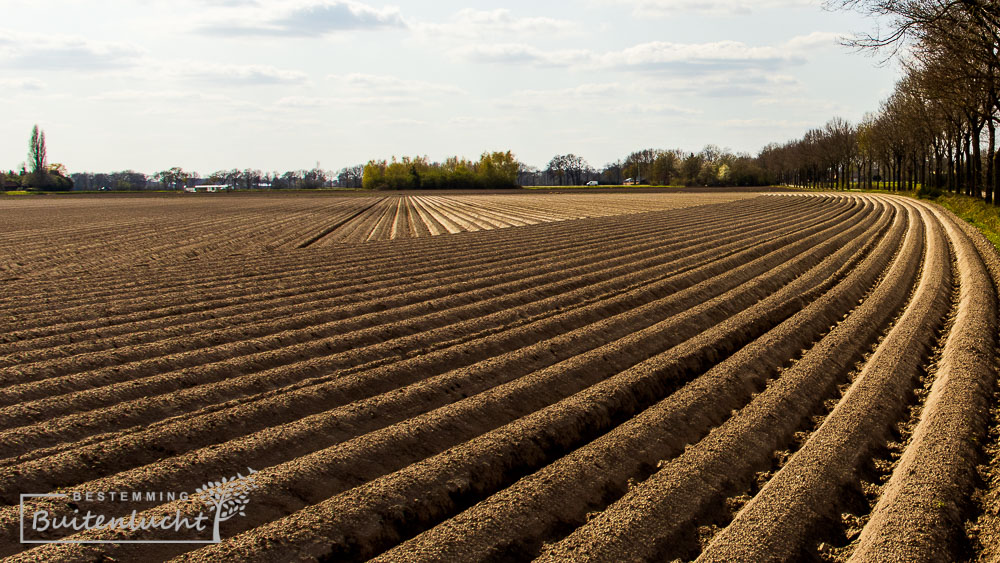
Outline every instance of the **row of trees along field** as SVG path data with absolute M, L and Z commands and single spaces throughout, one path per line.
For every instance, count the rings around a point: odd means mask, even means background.
M 905 74 L 879 109 L 853 125 L 841 119 L 831 120 L 825 127 L 807 132 L 803 138 L 781 145 L 770 145 L 760 153 L 760 162 L 782 183 L 813 186 L 846 187 L 855 182 L 866 188 L 880 187 L 895 190 L 918 190 L 932 194 L 946 190 L 978 197 L 996 204 L 1000 187 L 1000 165 L 996 134 L 1000 116 L 1000 2 L 975 0 L 837 0 L 836 8 L 855 9 L 890 19 L 891 24 L 884 35 L 861 35 L 851 42 L 854 46 L 890 57 L 899 57 Z
M 177 190 L 202 184 L 226 185 L 234 189 L 313 189 L 336 186 L 361 189 L 363 166 L 359 165 L 346 167 L 335 173 L 321 169 L 318 165 L 310 170 L 280 172 L 264 172 L 254 169 L 243 169 L 219 170 L 202 179 L 197 172 L 191 172 L 175 167 L 149 175 L 132 170 L 103 173 L 88 172 L 68 174 L 65 165 L 48 163 L 45 133 L 36 124 L 31 133 L 27 162 L 21 164 L 19 171 L 0 171 L 0 191 L 67 191 L 71 190 L 94 191 L 110 190 L 125 191 L 156 190 Z
M 178 190 L 201 184 L 225 185 L 238 190 L 273 189 L 313 189 L 333 187 L 378 189 L 497 189 L 521 186 L 571 186 L 596 181 L 603 185 L 620 185 L 629 178 L 638 183 L 656 185 L 746 186 L 767 185 L 774 181 L 774 176 L 760 165 L 759 159 L 747 154 L 735 154 L 710 144 L 698 153 L 687 153 L 681 150 L 643 149 L 596 169 L 583 158 L 572 154 L 557 155 L 542 169 L 519 162 L 511 152 L 486 152 L 476 162 L 454 156 L 441 164 L 422 157 L 372 161 L 367 164 L 346 167 L 337 172 L 323 170 L 318 166 L 310 170 L 279 172 L 265 172 L 258 169 L 236 169 L 220 170 L 203 177 L 195 172 L 176 167 L 149 175 L 132 170 L 104 173 L 75 173 L 70 176 L 77 190 L 98 191 Z
M 7 191 L 29 190 L 38 191 L 67 191 L 73 188 L 73 182 L 66 174 L 66 168 L 61 164 L 56 163 L 52 164 L 48 163 L 45 134 L 36 124 L 33 128 L 29 143 L 28 162 L 21 165 L 19 172 L 12 171 L 0 172 L 0 189 Z
M 105 190 L 180 190 L 184 188 L 202 184 L 228 185 L 233 189 L 316 189 L 338 185 L 338 179 L 344 179 L 344 187 L 360 187 L 360 166 L 345 170 L 353 170 L 350 174 L 341 171 L 339 178 L 336 174 L 317 168 L 306 170 L 279 172 L 265 172 L 255 169 L 233 169 L 216 171 L 203 178 L 197 172 L 187 171 L 179 167 L 175 167 L 149 175 L 131 170 L 108 173 L 75 173 L 71 175 L 77 189 L 94 191 Z
M 477 163 L 456 157 L 447 159 L 444 163 L 430 163 L 427 157 L 403 157 L 400 161 L 394 157 L 388 162 L 384 160 L 371 161 L 364 167 L 362 184 L 365 189 L 382 189 L 397 190 L 420 189 L 492 189 L 513 188 L 518 186 L 519 164 L 511 152 L 485 152 Z
M 397 190 L 462 188 L 467 189 L 493 189 L 523 186 L 565 186 L 582 185 L 592 181 L 605 185 L 620 185 L 627 180 L 648 185 L 757 186 L 772 184 L 774 176 L 760 164 L 759 159 L 747 154 L 735 154 L 710 144 L 698 153 L 687 153 L 681 150 L 646 149 L 634 152 L 624 159 L 607 164 L 602 168 L 594 168 L 583 158 L 573 154 L 555 155 L 544 170 L 519 162 L 511 152 L 484 153 L 478 162 L 454 157 L 442 162 L 432 162 L 426 157 L 420 157 L 371 161 L 364 167 L 362 183 L 364 188 Z
M 640 184 L 659 185 L 740 186 L 770 185 L 777 177 L 762 165 L 761 160 L 748 154 L 735 154 L 710 144 L 696 154 L 680 150 L 642 149 L 600 168 L 593 167 L 583 158 L 573 154 L 555 155 L 544 169 L 522 163 L 510 152 L 486 152 L 476 162 L 455 156 L 440 164 L 421 157 L 371 161 L 367 164 L 346 167 L 337 172 L 323 170 L 318 166 L 310 170 L 279 172 L 265 172 L 258 169 L 236 169 L 220 170 L 203 177 L 196 172 L 175 167 L 149 175 L 132 170 L 103 173 L 73 173 L 67 178 L 61 164 L 47 167 L 76 190 L 99 191 L 179 190 L 201 184 L 225 185 L 238 190 L 273 189 L 313 189 L 333 187 L 378 189 L 497 189 L 521 186 L 573 186 L 595 181 L 603 185 L 620 185 L 628 179 Z M 22 189 L 22 177 L 29 173 L 22 171 L 21 177 L 13 173 L 4 177 L 6 190 Z
M 734 153 L 709 144 L 698 153 L 688 153 L 682 150 L 646 149 L 634 152 L 623 160 L 606 164 L 597 179 L 604 184 L 620 184 L 629 178 L 637 179 L 641 183 L 653 185 L 718 186 L 759 186 L 768 185 L 774 181 L 768 171 L 761 167 L 757 158 L 745 153 Z

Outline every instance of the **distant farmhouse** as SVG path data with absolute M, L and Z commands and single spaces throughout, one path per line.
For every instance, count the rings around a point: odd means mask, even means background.
M 221 191 L 228 191 L 233 190 L 231 186 L 224 184 L 201 184 L 203 185 L 189 186 L 185 187 L 183 191 L 190 193 L 213 193 Z

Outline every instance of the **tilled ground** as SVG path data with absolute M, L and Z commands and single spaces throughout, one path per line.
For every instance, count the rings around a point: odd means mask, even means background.
M 83 197 L 70 195 L 41 198 L 6 197 L 0 203 L 4 217 L 0 263 L 0 281 L 86 275 L 111 267 L 119 271 L 125 267 L 141 268 L 135 275 L 161 277 L 161 271 L 145 272 L 151 264 L 185 275 L 200 257 L 218 258 L 309 247 L 481 231 L 584 218 L 681 208 L 752 197 L 753 193 L 623 193 L 612 196 L 583 193 L 490 193 L 479 195 L 418 192 L 422 195 L 370 195 L 365 192 L 336 197 L 324 194 L 268 195 L 222 194 L 170 194 L 142 197 Z
M 338 198 L 105 199 L 0 201 L 8 227 L 0 236 L 0 269 L 6 277 L 0 300 L 0 555 L 23 561 L 153 560 L 502 561 L 772 561 L 945 561 L 994 557 L 998 551 L 997 290 L 1000 262 L 987 241 L 945 211 L 924 202 L 886 196 L 713 194 L 432 195 Z M 257 470 L 245 513 L 224 521 L 218 544 L 144 543 L 151 531 L 81 531 L 59 539 L 113 543 L 21 544 L 20 495 L 88 491 L 188 491 L 249 468 Z M 195 515 L 206 507 L 189 499 L 141 504 L 138 516 Z M 83 505 L 58 498 L 34 502 L 53 518 L 78 514 Z M 135 506 L 101 507 L 128 515 Z

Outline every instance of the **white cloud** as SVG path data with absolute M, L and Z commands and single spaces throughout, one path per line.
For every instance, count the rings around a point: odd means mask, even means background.
M 620 51 L 603 54 L 597 58 L 603 66 L 648 69 L 680 70 L 697 71 L 709 68 L 730 68 L 763 67 L 772 68 L 797 60 L 785 50 L 773 46 L 755 47 L 738 41 L 725 40 L 717 42 L 685 44 L 657 41 L 640 44 Z
M 200 82 L 217 84 L 221 86 L 232 85 L 277 85 L 300 84 L 305 83 L 308 78 L 307 74 L 299 71 L 285 70 L 266 65 L 232 65 L 205 63 L 188 61 L 172 63 L 165 66 L 165 73 L 181 79 L 192 80 Z
M 133 66 L 144 51 L 131 43 L 102 41 L 72 35 L 24 33 L 16 31 L 0 29 L 0 66 L 38 70 L 71 70 L 87 72 Z
M 325 78 L 334 86 L 327 89 L 331 95 L 321 96 L 288 96 L 276 101 L 277 106 L 290 109 L 341 106 L 376 107 L 385 108 L 434 104 L 439 102 L 443 96 L 466 96 L 467 92 L 453 85 L 406 79 L 390 76 L 354 73 L 343 75 L 330 75 Z
M 325 107 L 331 104 L 331 100 L 327 98 L 303 96 L 288 96 L 275 101 L 275 105 L 280 107 L 301 109 Z
M 512 93 L 511 97 L 532 100 L 550 101 L 554 99 L 587 99 L 604 98 L 621 95 L 628 88 L 619 83 L 601 83 L 599 84 L 586 84 L 575 87 L 552 90 L 523 90 Z
M 384 119 L 375 119 L 362 121 L 361 124 L 367 126 L 410 128 L 426 128 L 433 125 L 427 121 L 410 118 L 386 118 Z
M 496 101 L 496 106 L 507 109 L 547 111 L 581 112 L 591 115 L 600 113 L 683 115 L 700 115 L 701 111 L 662 102 L 636 102 L 626 101 L 638 95 L 638 99 L 645 99 L 643 88 L 619 83 L 597 83 L 568 88 L 547 90 L 525 90 L 517 91 Z
M 499 9 L 488 11 L 483 11 L 471 9 L 463 9 L 457 13 L 453 19 L 458 24 L 481 29 L 490 29 L 504 31 L 549 31 L 569 28 L 574 25 L 569 21 L 543 17 L 515 18 L 510 11 L 505 9 Z
M 574 87 L 548 90 L 530 89 L 515 91 L 494 101 L 496 106 L 504 109 L 546 111 L 589 111 L 595 109 L 603 109 L 609 106 L 608 100 L 616 100 L 630 91 L 619 83 L 602 83 L 598 84 L 585 84 Z
M 545 51 L 524 43 L 509 43 L 505 44 L 473 45 L 454 50 L 452 54 L 465 61 L 480 63 L 515 64 L 533 64 L 538 66 L 555 67 L 568 66 L 586 63 L 593 60 L 593 55 L 590 51 L 582 50 L 565 50 Z
M 810 112 L 816 112 L 825 115 L 843 114 L 849 112 L 850 108 L 843 104 L 831 101 L 805 97 L 787 96 L 779 96 L 764 97 L 753 101 L 753 105 L 759 107 L 777 107 L 785 110 L 793 109 Z
M 614 110 L 621 113 L 646 114 L 673 115 L 699 115 L 704 112 L 701 110 L 687 108 L 671 104 L 659 103 L 636 103 L 617 106 Z
M 209 102 L 233 105 L 248 105 L 248 104 L 227 96 L 190 90 L 116 90 L 90 96 L 89 99 L 94 101 L 132 103 L 161 102 Z
M 0 79 L 0 89 L 7 91 L 38 91 L 45 88 L 45 84 L 40 80 L 33 78 L 8 78 L 6 79 Z
M 722 127 L 737 128 L 766 129 L 796 129 L 815 125 L 815 123 L 808 121 L 796 121 L 780 119 L 754 118 L 748 119 L 733 119 L 720 122 Z
M 794 76 L 753 69 L 742 69 L 692 77 L 670 77 L 666 79 L 652 80 L 647 83 L 647 90 L 654 93 L 659 92 L 684 93 L 710 98 L 727 98 L 769 96 L 796 91 L 801 88 L 801 84 Z
M 418 105 L 424 102 L 419 98 L 407 96 L 356 96 L 332 97 L 287 96 L 282 98 L 275 102 L 275 106 L 290 109 L 297 109 L 316 108 L 336 106 L 360 106 L 383 107 L 395 107 L 411 105 Z
M 203 30 L 210 33 L 237 36 L 287 36 L 314 37 L 348 31 L 408 27 L 397 7 L 376 8 L 350 0 L 296 0 L 263 4 L 252 4 L 246 7 L 218 12 L 212 21 L 202 26 Z
M 223 95 L 194 90 L 149 90 L 125 89 L 109 91 L 87 97 L 91 101 L 108 104 L 116 104 L 140 115 L 177 116 L 210 115 L 214 118 L 221 118 L 226 114 L 257 115 L 265 108 L 252 102 Z
M 772 73 L 779 68 L 806 62 L 805 51 L 830 44 L 840 35 L 824 32 L 816 32 L 811 34 L 797 37 L 778 45 L 753 46 L 740 41 L 726 40 L 702 43 L 679 43 L 655 41 L 638 44 L 621 50 L 599 53 L 588 50 L 544 50 L 525 43 L 483 44 L 467 46 L 453 51 L 454 55 L 470 62 L 504 64 L 528 64 L 546 67 L 578 66 L 591 68 L 648 71 L 668 71 L 676 75 L 700 75 L 712 72 L 737 71 L 765 71 Z
M 448 124 L 454 127 L 476 129 L 501 127 L 510 125 L 514 123 L 523 123 L 527 121 L 524 117 L 511 115 L 505 115 L 497 117 L 487 117 L 465 116 L 453 117 L 448 120 Z
M 785 46 L 790 49 L 801 50 L 806 50 L 824 47 L 838 47 L 847 34 L 841 33 L 816 31 L 807 35 L 797 36 L 785 43 Z
M 500 34 L 505 35 L 521 33 L 537 34 L 542 32 L 547 34 L 568 32 L 577 29 L 577 24 L 568 20 L 563 20 L 545 17 L 515 17 L 508 9 L 480 10 L 466 8 L 461 10 L 452 16 L 449 21 L 442 23 L 420 23 L 413 26 L 415 31 L 427 37 L 453 36 L 467 38 L 481 37 L 485 34 Z
M 666 17 L 689 12 L 716 16 L 723 15 L 748 15 L 764 10 L 812 6 L 820 6 L 821 2 L 817 0 L 603 0 L 604 3 L 631 6 L 633 15 L 640 18 L 649 18 Z
M 352 73 L 345 75 L 329 75 L 328 79 L 339 85 L 347 87 L 354 90 L 385 95 L 405 95 L 446 94 L 464 95 L 468 92 L 453 85 L 406 79 L 390 76 L 359 73 Z
M 426 121 L 409 118 L 399 118 L 397 119 L 389 119 L 382 122 L 384 125 L 397 126 L 414 126 L 421 127 L 431 125 Z

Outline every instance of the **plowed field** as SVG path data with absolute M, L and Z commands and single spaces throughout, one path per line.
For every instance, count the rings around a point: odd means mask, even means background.
M 424 195 L 375 197 L 7 198 L 0 202 L 0 554 L 16 561 L 299 560 L 352 561 L 944 561 L 1000 558 L 1000 436 L 998 432 L 998 255 L 970 226 L 932 204 L 889 195 L 699 194 Z M 255 469 L 246 511 L 222 522 L 220 543 L 147 543 L 151 530 L 78 530 L 42 537 L 78 543 L 22 543 L 21 494 L 187 490 Z M 148 499 L 141 504 L 98 504 L 116 516 L 192 517 L 206 508 L 194 500 Z M 69 496 L 32 501 L 54 521 L 86 510 Z
M 239 197 L 228 194 L 151 198 L 3 199 L 4 222 L 0 260 L 0 279 L 15 279 L 26 276 L 84 274 L 113 265 L 118 270 L 127 265 L 189 268 L 186 262 L 202 256 L 220 257 L 278 250 L 477 231 L 593 217 L 682 208 L 751 197 L 751 194 L 623 194 L 613 198 L 587 194 L 487 195 L 352 197 L 297 196 Z

